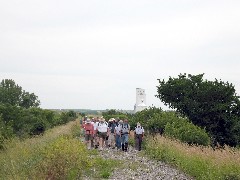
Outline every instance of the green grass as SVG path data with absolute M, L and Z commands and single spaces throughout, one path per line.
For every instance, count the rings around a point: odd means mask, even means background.
M 80 179 L 85 175 L 95 178 L 101 179 L 102 178 L 108 178 L 111 174 L 115 166 L 119 165 L 119 162 L 112 160 L 107 160 L 103 159 L 98 155 L 98 151 L 94 150 L 88 151 L 85 146 L 78 137 L 80 131 L 79 124 L 77 122 L 71 122 L 66 125 L 57 127 L 48 131 L 44 135 L 22 141 L 15 139 L 7 144 L 6 145 L 6 150 L 0 152 L 0 179 L 8 180 L 9 179 Z
M 191 146 L 175 141 L 162 137 L 158 137 L 156 138 L 152 138 L 147 140 L 146 149 L 145 153 L 152 158 L 163 161 L 179 169 L 198 180 L 214 180 L 219 179 L 225 180 L 229 179 L 240 180 L 240 152 L 238 149 L 234 149 L 227 147 L 223 149 L 214 150 L 209 147 Z

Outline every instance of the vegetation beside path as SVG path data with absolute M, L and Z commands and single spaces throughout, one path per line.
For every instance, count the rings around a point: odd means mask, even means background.
M 130 171 L 123 167 L 123 159 L 116 158 L 119 154 L 125 157 L 124 152 L 118 152 L 114 153 L 110 150 L 104 151 L 106 157 L 102 159 L 102 154 L 95 150 L 88 151 L 79 137 L 80 133 L 79 121 L 72 121 L 65 125 L 59 126 L 47 131 L 43 136 L 38 136 L 22 141 L 15 139 L 7 144 L 7 148 L 0 152 L 0 179 L 88 179 L 100 179 L 112 177 L 120 172 L 133 172 L 136 170 L 136 174 L 140 177 L 142 171 L 138 171 L 134 163 L 130 167 Z M 213 150 L 211 147 L 192 146 L 160 136 L 152 138 L 150 135 L 145 141 L 145 148 L 142 154 L 144 154 L 153 159 L 159 160 L 159 163 L 163 162 L 167 163 L 193 177 L 200 180 L 207 179 L 231 179 L 235 180 L 240 179 L 240 151 L 237 149 L 226 147 L 222 149 Z M 133 154 L 136 152 L 130 151 L 126 157 L 133 157 L 140 158 Z M 161 165 L 159 171 L 165 166 Z M 110 157 L 112 153 L 115 158 Z M 146 174 L 147 170 L 142 172 Z
M 113 160 L 105 160 L 97 156 L 98 152 L 96 151 L 88 151 L 79 138 L 75 138 L 80 134 L 80 128 L 76 120 L 65 125 L 59 126 L 47 131 L 43 136 L 38 136 L 22 141 L 15 139 L 8 143 L 5 150 L 0 152 L 0 179 L 76 179 L 81 179 L 81 177 L 85 176 L 97 178 L 107 178 L 115 165 L 118 164 Z
M 193 177 L 198 180 L 240 180 L 240 150 L 236 148 L 233 148 L 226 146 L 224 148 L 220 148 L 214 149 L 210 147 L 188 145 L 188 144 L 166 138 L 162 136 L 157 136 L 153 137 L 149 137 L 145 146 L 145 153 L 151 158 L 165 162 L 179 169 Z

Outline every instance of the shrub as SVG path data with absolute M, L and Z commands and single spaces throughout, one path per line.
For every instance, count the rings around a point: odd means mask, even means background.
M 158 133 L 163 134 L 165 129 L 165 127 L 167 123 L 171 123 L 176 122 L 180 120 L 179 116 L 174 112 L 165 112 L 163 111 L 159 113 L 155 113 L 147 122 L 146 126 L 150 133 Z
M 149 120 L 158 115 L 162 113 L 163 112 L 161 108 L 151 107 L 147 108 L 149 109 L 145 109 L 142 111 L 138 112 L 131 116 L 128 117 L 130 117 L 129 122 L 131 129 L 133 130 L 137 123 L 138 122 L 140 122 L 145 129 L 148 129 L 147 124 L 149 121 Z M 152 132 L 151 129 L 150 131 Z M 151 128 L 150 126 L 149 128 Z
M 201 129 L 201 128 L 194 125 L 186 120 L 183 119 L 183 120 L 171 123 L 167 123 L 166 127 L 165 125 L 165 130 L 164 134 L 169 137 L 178 139 L 189 144 L 195 144 L 202 145 L 206 146 L 210 144 L 210 139 L 208 135 L 204 129 Z
M 10 122 L 6 124 L 7 123 L 3 122 L 1 115 L 0 118 L 0 149 L 4 149 L 4 142 L 6 139 L 10 139 L 14 136 L 13 132 L 13 128 L 8 124 L 11 124 L 11 122 Z
M 45 148 L 42 153 L 42 159 L 37 166 L 35 173 L 34 171 L 35 176 L 39 177 L 41 179 L 67 179 L 71 176 L 71 179 L 79 179 L 84 171 L 91 167 L 91 162 L 87 153 L 87 151 L 85 147 L 79 140 L 71 138 L 70 136 L 62 136 L 59 138 L 54 142 L 45 147 Z

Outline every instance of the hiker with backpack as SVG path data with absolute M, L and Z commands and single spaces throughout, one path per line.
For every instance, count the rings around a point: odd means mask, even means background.
M 104 120 L 106 119 L 101 118 L 98 124 L 97 129 L 98 134 L 99 138 L 99 150 L 103 150 L 103 147 L 107 145 L 106 143 L 106 139 L 109 133 L 108 123 Z
M 114 149 L 115 147 L 115 135 L 114 130 L 115 132 L 116 123 L 114 118 L 111 118 L 109 121 L 108 128 L 109 126 L 109 133 L 108 144 L 110 148 Z
M 123 122 L 124 121 L 120 120 L 115 128 L 114 133 L 115 137 L 115 141 L 117 149 L 117 150 L 121 149 L 121 133 L 122 127 L 121 129 Z
M 122 147 L 122 151 L 123 151 L 127 152 L 128 150 L 128 142 L 130 130 L 130 124 L 129 126 L 128 121 L 129 120 L 125 119 L 123 124 L 121 126 L 121 135 Z
M 94 128 L 90 120 L 91 119 L 87 119 L 85 125 L 84 123 L 83 128 L 85 131 L 85 144 L 86 144 L 88 149 L 91 149 L 91 141 L 93 137 L 94 132 Z
M 139 151 L 141 151 L 141 148 L 144 135 L 144 129 L 138 121 L 136 128 L 135 126 L 135 128 L 134 132 L 135 138 L 135 149 Z

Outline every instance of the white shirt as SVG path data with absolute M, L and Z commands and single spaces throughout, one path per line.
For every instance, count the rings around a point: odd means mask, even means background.
M 94 130 L 95 132 L 97 130 L 98 122 L 93 122 Z
M 138 134 L 143 134 L 144 132 L 144 131 L 143 127 L 139 126 L 135 128 L 135 133 Z
M 100 121 L 97 125 L 97 130 L 100 132 L 107 132 L 108 130 L 108 123 L 104 122 L 101 123 Z
M 119 123 L 119 125 L 115 127 L 115 130 L 116 134 L 120 135 L 121 133 L 120 134 L 121 130 L 121 125 Z

